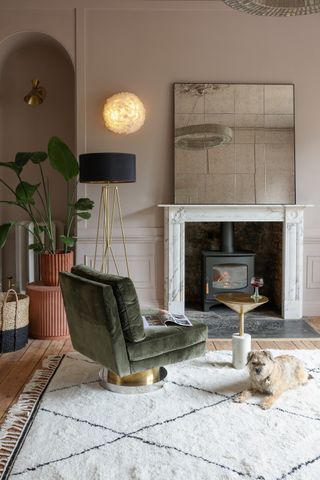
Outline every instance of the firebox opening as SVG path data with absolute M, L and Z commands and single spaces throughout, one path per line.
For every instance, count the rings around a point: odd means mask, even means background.
M 223 252 L 202 251 L 202 258 L 201 284 L 202 302 L 202 307 L 203 311 L 208 311 L 214 305 L 219 303 L 215 298 L 217 294 L 227 292 L 235 292 L 252 293 L 253 290 L 251 286 L 250 281 L 254 273 L 254 264 L 255 252 L 237 252 L 229 253 L 222 251 Z
M 217 310 L 220 306 L 215 299 L 216 293 L 236 291 L 251 293 L 253 289 L 250 283 L 251 277 L 255 274 L 261 275 L 266 283 L 260 291 L 271 299 L 266 308 L 273 310 L 280 315 L 281 311 L 282 289 L 282 222 L 219 222 L 198 223 L 186 223 L 185 278 L 185 295 L 186 307 L 204 311 Z

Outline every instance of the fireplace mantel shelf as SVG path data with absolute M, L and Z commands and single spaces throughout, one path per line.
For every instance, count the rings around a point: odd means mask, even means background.
M 164 209 L 165 225 L 165 296 L 166 308 L 175 313 L 183 313 L 185 305 L 184 291 L 185 285 L 185 222 L 192 222 L 283 222 L 282 244 L 283 248 L 282 309 L 283 318 L 300 319 L 302 315 L 303 267 L 303 239 L 304 235 L 303 220 L 305 208 L 314 206 L 312 205 L 273 205 L 229 205 L 192 205 L 162 204 L 157 206 Z
M 249 208 L 247 207 L 259 209 L 260 208 L 275 208 L 275 209 L 288 207 L 293 208 L 303 208 L 312 207 L 315 205 L 309 204 L 159 204 L 158 207 L 169 208 L 167 207 L 180 208 L 230 208 L 234 209 Z

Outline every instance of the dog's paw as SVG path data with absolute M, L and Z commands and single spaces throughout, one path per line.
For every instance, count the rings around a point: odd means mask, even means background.
M 272 405 L 270 402 L 266 401 L 264 403 L 263 401 L 260 405 L 260 409 L 261 408 L 264 410 L 270 409 Z
M 245 401 L 245 397 L 244 399 L 243 395 L 240 394 L 236 396 L 233 399 L 233 401 L 237 403 L 241 403 Z

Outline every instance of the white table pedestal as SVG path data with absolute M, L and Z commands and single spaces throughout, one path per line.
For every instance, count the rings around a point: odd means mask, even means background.
M 251 349 L 251 335 L 246 333 L 241 336 L 236 332 L 232 337 L 232 363 L 235 369 L 242 369 L 246 366 L 247 362 L 247 356 Z
M 251 349 L 251 336 L 244 333 L 244 320 L 245 314 L 263 304 L 268 302 L 268 298 L 264 296 L 256 296 L 240 292 L 229 292 L 222 294 L 217 294 L 216 299 L 230 308 L 239 314 L 239 333 L 233 334 L 232 339 L 232 349 L 233 353 L 232 362 L 234 367 L 238 369 L 244 368 L 247 363 L 247 356 Z

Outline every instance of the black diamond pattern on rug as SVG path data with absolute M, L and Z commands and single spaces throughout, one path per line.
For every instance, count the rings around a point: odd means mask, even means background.
M 270 413 L 262 411 L 253 398 L 241 405 L 233 403 L 235 386 L 241 384 L 245 377 L 242 372 L 235 372 L 233 383 L 223 381 L 227 371 L 233 371 L 225 367 L 232 356 L 230 352 L 209 352 L 207 359 L 202 358 L 170 367 L 170 374 L 164 388 L 155 395 L 134 396 L 140 401 L 107 392 L 102 392 L 96 383 L 96 373 L 94 364 L 83 361 L 83 367 L 79 366 L 82 359 L 78 354 L 72 354 L 66 358 L 65 372 L 56 378 L 41 404 L 34 425 L 38 429 L 45 424 L 49 439 L 63 432 L 63 436 L 58 441 L 58 450 L 51 449 L 50 443 L 41 447 L 46 452 L 36 461 L 30 456 L 29 450 L 37 447 L 38 435 L 33 433 L 34 446 L 27 441 L 23 465 L 18 464 L 11 474 L 12 478 L 19 478 L 28 480 L 39 479 L 69 478 L 67 472 L 75 472 L 77 465 L 85 466 L 91 463 L 115 461 L 120 468 L 122 455 L 132 455 L 132 465 L 136 465 L 134 455 L 145 450 L 145 467 L 150 466 L 150 462 L 167 462 L 168 466 L 188 464 L 193 472 L 199 472 L 198 480 L 203 480 L 210 471 L 213 479 L 284 480 L 317 479 L 314 473 L 319 466 L 320 456 L 319 448 L 310 440 L 317 437 L 319 430 L 320 413 L 316 406 L 316 398 L 303 408 L 290 399 L 285 402 L 286 409 L 276 405 Z M 269 415 L 268 425 L 271 429 L 279 428 L 277 439 L 294 444 L 304 438 L 310 448 L 298 453 L 290 448 L 280 471 L 275 468 L 271 455 L 274 439 L 262 430 Z M 257 458 L 258 465 L 254 474 L 249 465 L 241 460 L 257 455 L 263 439 L 264 456 Z M 176 478 L 171 476 L 141 476 L 134 468 L 127 479 Z M 254 421 L 257 436 L 247 435 L 247 423 L 251 417 Z M 312 370 L 317 383 L 320 369 L 312 363 L 307 366 Z M 156 401 L 158 407 L 157 415 L 153 420 L 152 412 Z M 241 442 L 237 437 L 236 449 L 234 444 L 236 432 L 244 436 Z M 106 477 L 85 475 L 86 480 Z M 220 356 L 218 361 L 207 361 L 214 355 Z M 66 382 L 66 371 L 70 372 L 70 382 Z M 98 416 L 97 411 L 100 407 L 105 414 Z M 78 402 L 78 410 L 73 410 L 74 401 Z M 170 403 L 170 398 L 177 402 L 176 408 Z M 212 380 L 220 375 L 221 383 Z M 144 418 L 140 415 L 145 411 L 150 413 Z M 76 383 L 72 371 L 81 382 Z M 138 424 L 133 421 L 138 412 Z M 119 478 L 110 473 L 110 479 Z M 92 454 L 98 456 L 90 460 Z M 93 400 L 98 397 L 95 406 Z M 60 444 L 62 439 L 66 446 Z

